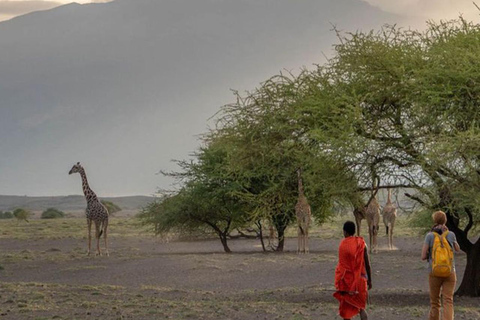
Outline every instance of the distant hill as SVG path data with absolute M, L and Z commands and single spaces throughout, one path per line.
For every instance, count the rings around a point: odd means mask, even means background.
M 179 169 L 171 159 L 185 160 L 199 145 L 198 136 L 215 124 L 209 118 L 217 112 L 220 106 L 236 100 L 229 89 L 250 90 L 284 68 L 296 72 L 302 67 L 324 62 L 324 55 L 331 55 L 333 43 L 339 43 L 332 25 L 344 31 L 369 30 L 387 23 L 400 23 L 401 18 L 384 12 L 362 0 L 117 0 L 112 2 L 79 5 L 75 3 L 25 15 L 0 23 L 0 151 L 0 194 L 21 194 L 54 195 L 81 193 L 79 177 L 68 177 L 67 172 L 78 160 L 85 165 L 92 188 L 100 194 L 148 194 L 158 189 L 168 189 L 173 181 L 155 173 Z
M 0 211 L 11 211 L 17 208 L 24 208 L 33 211 L 41 211 L 52 207 L 66 212 L 73 211 L 80 211 L 86 209 L 86 202 L 84 197 L 80 195 L 48 197 L 8 196 L 0 195 Z M 154 197 L 142 196 L 130 196 L 126 197 L 111 197 L 99 198 L 102 200 L 110 201 L 117 205 L 124 210 L 132 211 L 139 210 L 156 199 Z

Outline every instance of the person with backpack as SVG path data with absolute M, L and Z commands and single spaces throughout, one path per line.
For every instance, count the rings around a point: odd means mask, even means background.
M 432 214 L 434 225 L 431 230 L 426 236 L 422 251 L 422 260 L 428 260 L 429 264 L 429 278 L 430 300 L 431 306 L 429 316 L 429 320 L 440 320 L 440 296 L 442 297 L 443 313 L 442 320 L 454 320 L 453 298 L 456 282 L 456 276 L 454 258 L 454 250 L 458 253 L 460 249 L 454 233 L 449 231 L 446 225 L 447 219 L 446 214 L 442 211 L 438 211 Z

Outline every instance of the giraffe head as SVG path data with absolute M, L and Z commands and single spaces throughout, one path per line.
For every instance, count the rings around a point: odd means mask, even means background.
M 81 167 L 80 162 L 76 162 L 78 163 L 74 165 L 69 172 L 69 176 L 70 175 L 74 173 L 78 173 L 84 170 L 82 166 Z

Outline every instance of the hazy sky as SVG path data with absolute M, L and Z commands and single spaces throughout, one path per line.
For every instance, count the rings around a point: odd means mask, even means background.
M 480 13 L 476 8 L 472 2 L 472 0 L 397 0 L 399 1 L 391 0 L 365 0 L 371 4 L 377 6 L 383 10 L 393 13 L 415 17 L 419 17 L 421 19 L 443 19 L 456 18 L 461 12 L 466 18 L 471 19 L 478 18 Z
M 51 9 L 60 5 L 69 3 L 73 2 L 82 3 L 91 3 L 106 2 L 108 1 L 96 0 L 78 0 L 74 1 L 66 0 L 55 0 L 51 1 L 45 0 L 0 0 L 0 21 L 5 20 L 11 19 L 13 17 L 24 14 L 34 11 Z
M 325 61 L 322 52 L 329 54 L 336 39 L 331 23 L 343 30 L 369 30 L 387 23 L 398 23 L 403 26 L 424 24 L 425 19 L 454 18 L 462 11 L 467 18 L 478 19 L 478 11 L 469 0 L 444 1 L 440 0 L 413 1 L 361 0 L 117 0 L 103 5 L 70 5 L 48 10 L 68 1 L 44 1 L 0 0 L 0 20 L 37 10 L 43 11 L 0 23 L 0 194 L 15 195 L 65 195 L 81 193 L 80 177 L 67 174 L 73 164 L 80 160 L 86 168 L 92 188 L 101 196 L 152 194 L 159 188 L 169 188 L 172 181 L 155 174 L 160 170 L 176 170 L 171 159 L 186 159 L 199 146 L 198 135 L 207 130 L 208 120 L 223 105 L 233 101 L 231 90 L 250 90 L 282 69 L 294 70 Z M 107 2 L 82 0 L 77 3 Z
M 382 9 L 387 12 L 414 17 L 419 17 L 421 22 L 426 19 L 444 19 L 457 17 L 461 12 L 467 19 L 473 19 L 478 18 L 480 12 L 476 9 L 471 0 L 375 0 L 364 0 L 367 2 Z M 83 3 L 92 3 L 107 2 L 110 0 L 78 0 L 74 1 L 66 0 L 56 0 L 52 1 L 42 0 L 0 0 L 0 21 L 12 18 L 12 17 L 33 11 L 49 9 L 59 5 L 72 2 Z

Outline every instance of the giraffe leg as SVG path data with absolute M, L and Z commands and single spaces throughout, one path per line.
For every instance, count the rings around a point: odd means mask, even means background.
M 394 221 L 392 221 L 390 228 L 389 240 L 390 244 L 390 248 L 392 251 L 394 247 L 393 246 L 393 233 L 394 225 Z
M 297 233 L 297 254 L 301 252 L 301 237 L 302 235 L 301 228 L 302 227 L 298 226 Z
M 100 222 L 99 224 L 96 220 L 95 222 L 95 226 L 96 232 L 95 237 L 96 235 L 96 245 L 97 251 L 96 255 L 101 255 L 100 246 L 99 247 L 100 237 Z
M 368 226 L 369 232 L 369 240 L 370 246 L 369 250 L 371 254 L 372 252 L 372 236 L 373 238 L 372 231 L 372 226 L 370 225 Z
M 87 218 L 87 223 L 88 239 L 88 248 L 87 255 L 90 255 L 91 249 L 91 232 L 92 220 Z
M 309 226 L 307 225 L 305 229 L 305 253 L 309 254 Z
M 109 256 L 108 245 L 107 236 L 108 220 L 108 219 L 104 221 L 103 232 L 104 236 L 105 248 L 106 255 Z
M 356 223 L 357 229 L 357 235 L 360 236 L 361 228 L 361 219 L 357 216 L 355 216 Z

